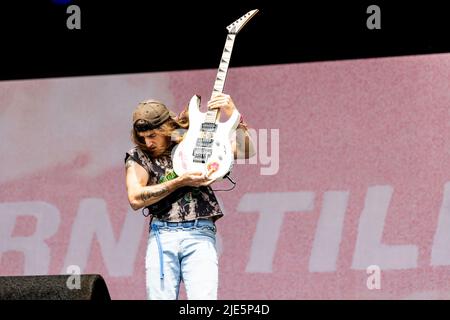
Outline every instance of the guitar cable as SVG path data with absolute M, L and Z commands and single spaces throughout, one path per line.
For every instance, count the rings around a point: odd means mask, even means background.
M 231 188 L 227 189 L 212 189 L 212 191 L 230 191 L 234 189 L 236 185 L 236 181 L 235 183 L 229 176 L 229 173 L 227 173 L 224 177 L 228 179 L 233 185 Z

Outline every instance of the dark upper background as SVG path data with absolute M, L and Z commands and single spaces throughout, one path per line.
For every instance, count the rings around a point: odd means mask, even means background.
M 51 0 L 11 1 L 3 0 L 0 5 L 0 80 L 13 79 L 55 77 L 212 68 L 217 68 L 227 33 L 225 27 L 250 10 L 257 8 L 261 11 L 247 24 L 237 36 L 230 67 L 390 56 L 450 52 L 450 13 L 444 7 L 445 1 L 345 1 L 341 0 L 317 1 L 214 1 L 126 0 L 116 1 L 94 0 L 72 0 L 70 4 L 77 4 L 81 9 L 81 30 L 67 30 L 66 25 L 68 5 L 57 5 Z M 381 7 L 381 30 L 370 30 L 365 26 L 368 15 L 365 10 L 371 3 Z

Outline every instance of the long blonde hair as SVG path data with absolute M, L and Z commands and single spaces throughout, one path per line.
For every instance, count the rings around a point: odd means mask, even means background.
M 184 137 L 184 133 L 185 133 L 189 126 L 188 106 L 186 106 L 181 113 L 177 116 L 172 115 L 162 124 L 157 128 L 154 129 L 157 130 L 163 135 L 169 138 L 176 143 L 181 142 Z M 145 124 L 150 124 L 145 120 L 137 120 L 133 127 L 131 131 L 131 140 L 135 145 L 144 149 L 147 147 L 144 141 L 137 133 L 136 124 L 145 128 Z M 141 132 L 146 131 L 152 129 L 147 129 L 138 131 Z

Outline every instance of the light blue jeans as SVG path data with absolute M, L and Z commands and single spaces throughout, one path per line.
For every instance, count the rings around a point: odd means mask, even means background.
M 146 280 L 147 298 L 153 300 L 173 300 L 178 299 L 180 281 L 184 282 L 187 298 L 191 300 L 216 300 L 218 285 L 218 260 L 216 248 L 216 227 L 210 219 L 202 219 L 184 222 L 166 222 L 153 219 L 148 241 L 146 257 Z

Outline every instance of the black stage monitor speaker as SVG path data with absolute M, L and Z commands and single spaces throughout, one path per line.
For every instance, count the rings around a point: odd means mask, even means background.
M 0 276 L 0 300 L 111 300 L 105 281 L 101 276 L 96 274 L 76 275 L 49 275 L 27 276 Z

